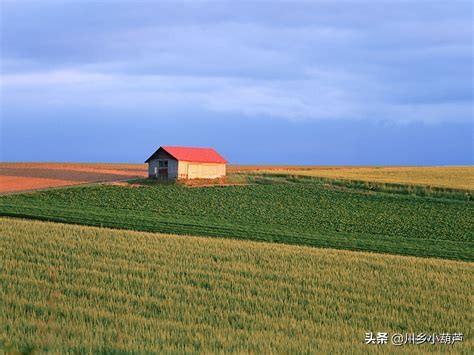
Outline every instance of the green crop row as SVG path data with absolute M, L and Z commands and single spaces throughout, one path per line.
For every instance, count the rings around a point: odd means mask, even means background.
M 309 175 L 301 175 L 295 174 L 291 171 L 286 173 L 274 172 L 263 173 L 259 172 L 249 173 L 249 172 L 234 174 L 237 177 L 245 178 L 249 181 L 259 183 L 298 182 L 308 182 L 324 184 L 329 186 L 355 190 L 390 193 L 426 197 L 430 197 L 466 201 L 473 201 L 474 197 L 474 190 L 432 186 L 382 182 L 362 180 L 342 179 Z
M 235 186 L 200 188 L 189 188 L 177 185 L 166 185 L 158 184 L 141 187 L 129 187 L 102 185 L 62 189 L 19 195 L 4 196 L 0 198 L 0 215 L 31 218 L 80 224 L 137 230 L 194 235 L 217 236 L 334 248 L 466 260 L 474 260 L 473 236 L 474 226 L 474 206 L 472 202 L 363 191 L 335 189 L 312 181 L 293 182 L 282 183 L 256 184 L 245 186 Z

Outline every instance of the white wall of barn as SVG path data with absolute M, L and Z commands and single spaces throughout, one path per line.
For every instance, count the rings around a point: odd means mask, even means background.
M 212 179 L 222 177 L 226 175 L 226 164 L 209 163 L 187 162 L 179 161 L 178 175 L 181 179 L 181 177 L 191 179 L 199 179 L 197 178 L 206 179 Z

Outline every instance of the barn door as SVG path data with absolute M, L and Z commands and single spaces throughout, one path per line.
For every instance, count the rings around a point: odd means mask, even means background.
M 168 179 L 168 160 L 159 160 L 158 168 L 159 166 L 158 173 L 158 178 L 163 180 Z
M 168 168 L 160 168 L 158 172 L 159 172 L 158 177 L 161 179 L 168 179 Z

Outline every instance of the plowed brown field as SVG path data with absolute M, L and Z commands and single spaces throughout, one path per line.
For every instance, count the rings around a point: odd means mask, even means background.
M 73 163 L 0 163 L 0 193 L 23 191 L 73 185 L 96 182 L 102 182 L 117 181 L 135 178 L 146 177 L 147 173 L 145 164 L 95 164 Z

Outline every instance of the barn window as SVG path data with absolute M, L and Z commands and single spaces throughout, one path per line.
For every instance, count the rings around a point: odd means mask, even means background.
M 159 161 L 159 167 L 162 168 L 167 168 L 168 166 L 168 161 L 166 160 L 163 160 Z

